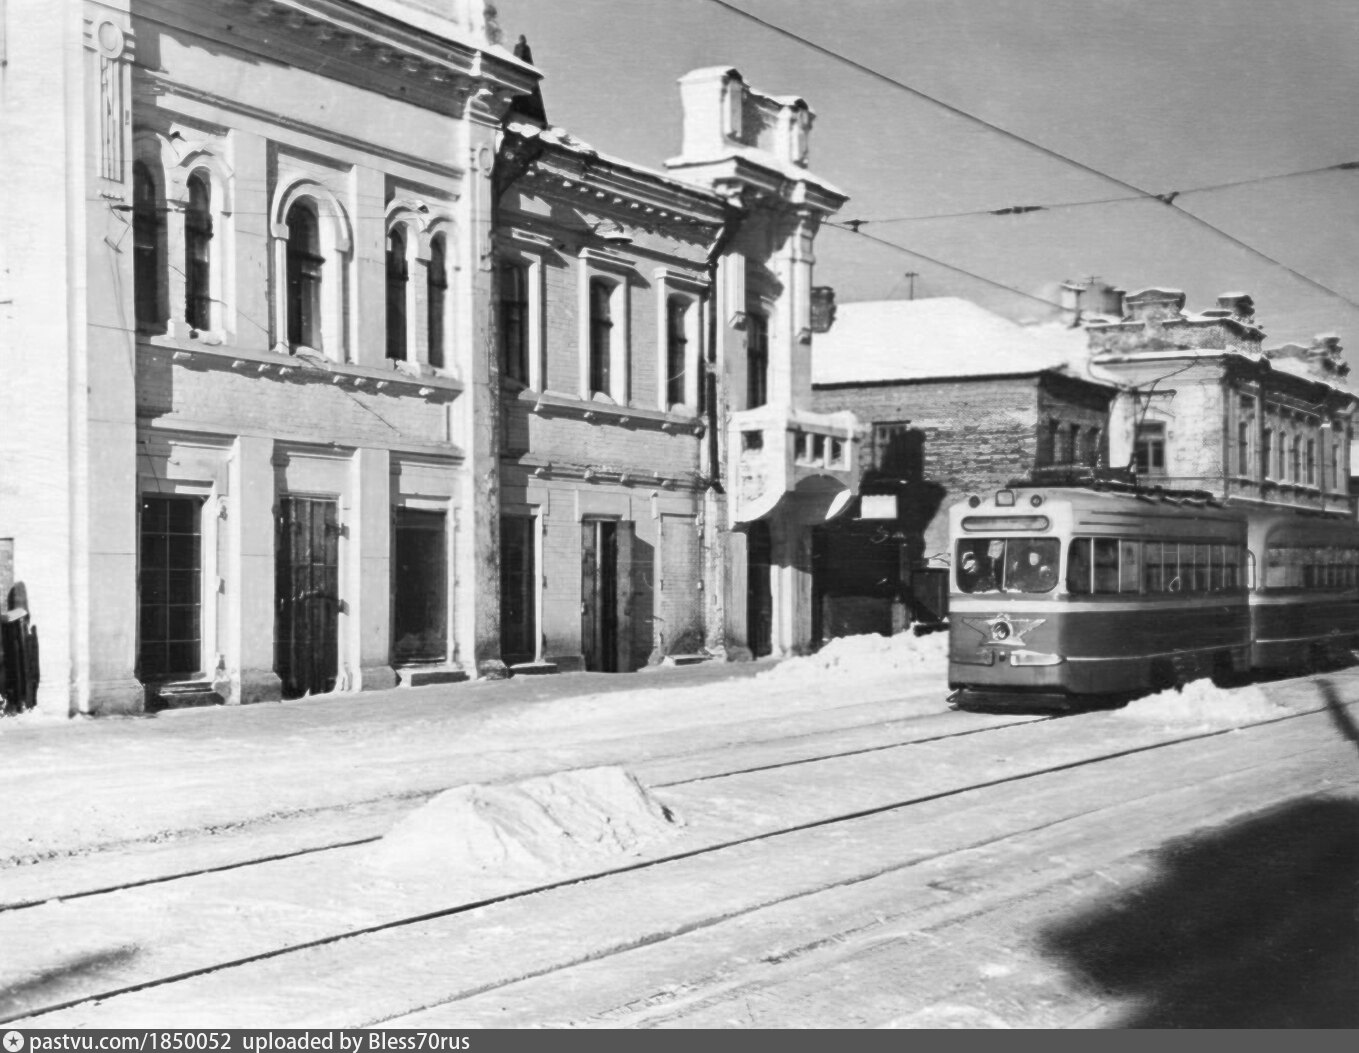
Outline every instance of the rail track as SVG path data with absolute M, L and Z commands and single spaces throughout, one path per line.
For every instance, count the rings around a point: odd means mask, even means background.
M 727 837 L 646 858 L 488 896 L 387 918 L 373 924 L 347 927 L 230 958 L 225 958 L 105 987 L 88 986 L 77 995 L 46 1001 L 37 998 L 0 1016 L 0 1023 L 31 1023 L 40 1026 L 53 1014 L 234 970 L 384 934 L 418 931 L 421 926 L 511 904 L 570 886 L 584 886 L 635 873 L 653 871 L 764 843 L 774 843 L 809 832 L 840 827 L 957 797 L 1193 742 L 1216 738 L 1238 729 L 1226 728 L 1171 735 L 1119 749 L 1103 750 L 1050 764 L 1041 764 L 991 779 L 967 781 L 921 793 L 908 794 L 868 806 L 836 811 L 740 836 Z M 904 761 L 913 748 L 952 739 L 965 739 L 1041 721 L 1029 718 L 875 745 L 707 773 L 654 785 L 691 788 L 723 780 L 736 780 L 789 767 L 827 764 L 870 753 L 884 755 L 897 750 Z M 168 886 L 206 873 L 265 867 L 281 859 L 340 851 L 378 839 L 364 838 L 224 866 L 167 875 L 125 885 L 86 891 L 81 897 L 91 899 L 149 885 Z M 430 1004 L 437 1006 L 496 989 L 496 982 L 475 985 Z M 562 961 L 531 973 L 504 980 L 504 985 L 580 964 L 573 961 Z M 1284 724 L 1316 713 L 1325 707 L 1316 706 L 1255 724 Z M 35 908 L 33 904 L 11 904 L 5 911 L 11 915 Z M 702 923 L 714 925 L 731 919 L 732 913 L 725 911 Z M 624 953 L 631 946 L 621 945 L 607 953 Z M 751 910 L 768 908 L 772 902 L 763 900 Z M 391 1020 L 405 1012 L 382 1017 Z M 685 933 L 702 926 L 689 925 Z

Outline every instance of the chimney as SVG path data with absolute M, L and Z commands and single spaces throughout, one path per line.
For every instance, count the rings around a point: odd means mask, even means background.
M 1060 290 L 1062 310 L 1075 316 L 1073 324 L 1095 317 L 1121 319 L 1124 314 L 1124 304 L 1125 292 L 1096 277 L 1096 275 L 1084 280 L 1069 280 L 1063 283 Z
M 1186 298 L 1182 291 L 1169 289 L 1150 288 L 1129 295 L 1123 300 L 1130 320 L 1148 323 L 1180 318 Z
M 1217 304 L 1219 309 L 1228 312 L 1228 316 L 1246 324 L 1254 324 L 1254 315 L 1255 311 L 1253 299 L 1249 294 L 1238 292 L 1223 293 L 1217 297 Z
M 811 291 L 811 329 L 814 334 L 825 333 L 829 331 L 834 322 L 836 310 L 834 287 L 824 286 L 814 286 Z

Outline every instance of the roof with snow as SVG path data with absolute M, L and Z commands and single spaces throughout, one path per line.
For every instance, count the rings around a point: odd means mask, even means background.
M 1085 351 L 1085 331 L 1049 326 L 1027 328 L 962 298 L 943 297 L 905 301 L 899 300 L 837 304 L 835 322 L 827 333 L 815 335 L 812 346 L 812 383 L 836 384 L 1036 373 L 1050 370 L 1063 371 L 1102 383 L 1114 383 L 1112 376 L 1090 369 Z

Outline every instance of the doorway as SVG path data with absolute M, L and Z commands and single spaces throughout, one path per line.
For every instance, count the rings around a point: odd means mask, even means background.
M 201 532 L 202 498 L 175 496 L 146 496 L 141 500 L 139 538 L 138 603 L 139 611 L 138 674 L 143 683 L 191 679 L 202 673 Z
M 509 665 L 531 662 L 537 658 L 536 577 L 536 519 L 527 515 L 504 515 L 501 520 L 500 574 L 501 594 L 501 659 Z
M 766 656 L 772 652 L 772 626 L 773 608 L 771 586 L 772 540 L 767 520 L 756 520 L 747 527 L 747 643 L 755 659 Z
M 281 678 L 284 697 L 293 698 L 334 690 L 338 668 L 338 522 L 337 503 L 334 499 L 281 497 L 276 540 L 276 671 Z
M 585 670 L 607 672 L 630 671 L 640 664 L 633 652 L 634 628 L 640 633 L 650 633 L 650 611 L 635 612 L 633 579 L 635 539 L 634 524 L 626 521 L 599 519 L 581 522 L 582 558 L 582 612 L 581 645 Z M 638 635 L 638 645 L 650 648 L 649 636 Z M 635 627 L 631 623 L 636 612 L 647 626 Z
M 398 507 L 394 511 L 392 588 L 393 592 L 393 659 L 398 662 L 443 661 L 447 656 L 447 551 L 446 516 L 444 512 Z

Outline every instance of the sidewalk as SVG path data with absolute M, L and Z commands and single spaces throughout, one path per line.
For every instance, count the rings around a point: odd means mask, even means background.
M 938 640 L 925 648 L 873 638 L 875 651 L 849 644 L 802 659 L 657 668 L 634 674 L 563 674 L 322 697 L 250 706 L 166 711 L 147 717 L 60 721 L 25 716 L 0 721 L 0 789 L 9 805 L 0 833 L 0 867 L 137 841 L 166 840 L 201 831 L 224 831 L 324 810 L 425 795 L 461 783 L 511 780 L 549 771 L 603 764 L 633 764 L 659 756 L 945 709 L 944 669 Z M 907 669 L 883 648 L 909 648 Z

